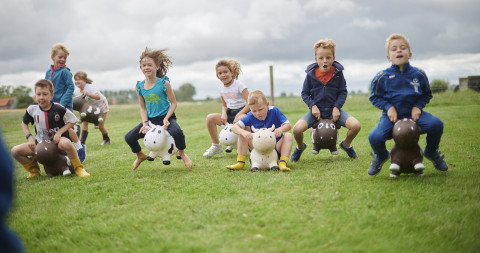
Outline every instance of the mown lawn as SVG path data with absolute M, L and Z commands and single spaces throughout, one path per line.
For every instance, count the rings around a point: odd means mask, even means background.
M 27 172 L 16 162 L 16 200 L 7 221 L 23 240 L 28 252 L 476 252 L 480 251 L 480 173 L 479 168 L 480 94 L 471 92 L 437 94 L 425 110 L 444 120 L 445 128 L 440 149 L 445 156 L 450 169 L 445 175 L 437 172 L 429 161 L 425 160 L 425 177 L 404 175 L 396 179 L 389 178 L 388 161 L 379 176 L 369 177 L 366 172 L 371 160 L 367 135 L 378 122 L 381 111 L 371 105 L 366 95 L 350 96 L 343 108 L 362 122 L 362 130 L 353 143 L 359 158 L 351 161 L 341 149 L 339 156 L 332 156 L 323 149 L 317 157 L 310 153 L 311 143 L 299 163 L 290 163 L 291 173 L 272 172 L 228 171 L 225 166 L 235 162 L 237 155 L 224 153 L 208 159 L 201 156 L 211 143 L 205 125 L 205 118 L 208 113 L 220 111 L 221 105 L 217 101 L 181 103 L 177 110 L 178 121 L 187 138 L 187 153 L 195 164 L 192 170 L 186 170 L 181 160 L 172 159 L 172 165 L 166 166 L 159 161 L 145 162 L 135 171 L 130 170 L 135 157 L 123 139 L 124 134 L 140 122 L 138 105 L 112 106 L 106 124 L 113 144 L 101 147 L 101 133 L 91 127 L 87 143 L 86 169 L 93 175 L 89 178 L 67 177 L 26 179 Z M 4 138 L 9 148 L 25 140 L 20 127 L 22 112 L 0 112 L 0 119 Z M 295 98 L 276 98 L 275 102 L 293 124 L 305 113 L 306 107 L 301 99 Z M 343 140 L 346 130 L 341 128 L 339 140 Z M 419 145 L 425 146 L 424 134 Z M 394 144 L 390 140 L 386 145 L 390 147 Z

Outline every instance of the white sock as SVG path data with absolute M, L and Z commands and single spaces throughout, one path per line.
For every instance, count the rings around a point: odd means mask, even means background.
M 211 143 L 215 146 L 218 147 L 222 147 L 221 144 L 215 144 Z
M 82 149 L 80 148 L 84 148 L 83 147 L 80 141 L 79 141 L 75 143 L 74 144 L 77 150 Z

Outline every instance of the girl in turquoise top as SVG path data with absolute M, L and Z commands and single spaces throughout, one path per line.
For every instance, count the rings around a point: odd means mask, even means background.
M 188 169 L 192 169 L 193 163 L 183 150 L 186 148 L 185 141 L 185 137 L 180 127 L 176 121 L 176 116 L 174 112 L 177 106 L 176 98 L 170 84 L 169 79 L 166 74 L 171 63 L 170 58 L 163 52 L 167 49 L 159 50 L 150 50 L 147 47 L 140 57 L 140 67 L 146 79 L 137 83 L 136 88 L 140 106 L 140 113 L 142 122 L 125 135 L 125 140 L 137 157 L 133 164 L 132 169 L 135 170 L 148 157 L 141 149 L 138 140 L 144 137 L 148 130 L 148 122 L 150 121 L 154 124 L 163 126 L 172 136 L 179 151 L 179 155 Z

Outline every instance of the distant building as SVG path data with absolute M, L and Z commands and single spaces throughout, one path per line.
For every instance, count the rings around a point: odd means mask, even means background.
M 3 110 L 10 109 L 14 108 L 15 104 L 15 99 L 12 97 L 3 97 L 1 98 L 0 99 L 0 110 Z
M 469 76 L 465 78 L 459 78 L 459 90 L 465 90 L 470 89 L 480 92 L 480 76 Z

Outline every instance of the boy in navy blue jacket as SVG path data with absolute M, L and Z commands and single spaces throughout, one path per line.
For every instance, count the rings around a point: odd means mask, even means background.
M 331 119 L 338 124 L 348 129 L 346 137 L 339 145 L 347 153 L 350 158 L 358 158 L 351 143 L 361 129 L 361 125 L 359 121 L 346 112 L 341 109 L 344 104 L 348 94 L 346 86 L 346 81 L 343 75 L 343 67 L 339 62 L 335 61 L 335 44 L 330 38 L 317 41 L 314 46 L 315 56 L 315 62 L 307 67 L 306 72 L 307 74 L 303 86 L 301 94 L 303 101 L 306 103 L 310 110 L 300 119 L 296 123 L 293 130 L 293 134 L 296 141 L 297 145 L 290 159 L 292 161 L 298 161 L 302 153 L 306 148 L 306 143 L 303 142 L 303 132 L 312 126 L 321 119 Z M 311 153 L 318 154 L 313 149 Z M 331 152 L 335 155 L 339 152 Z
M 386 140 L 392 139 L 392 130 L 396 121 L 403 118 L 410 118 L 415 121 L 421 129 L 422 133 L 427 133 L 424 155 L 427 159 L 431 160 L 438 171 L 445 172 L 449 169 L 438 149 L 443 131 L 443 122 L 438 118 L 422 110 L 433 96 L 430 88 L 428 79 L 424 71 L 409 64 L 409 60 L 412 55 L 409 42 L 405 36 L 401 34 L 392 34 L 386 39 L 387 59 L 392 62 L 392 66 L 378 73 L 372 81 L 370 100 L 374 106 L 384 110 L 378 124 L 369 135 L 369 142 L 375 154 L 371 154 L 373 158 L 368 173 L 371 177 L 377 175 L 380 171 L 383 165 L 388 159 L 390 154 L 385 145 Z

